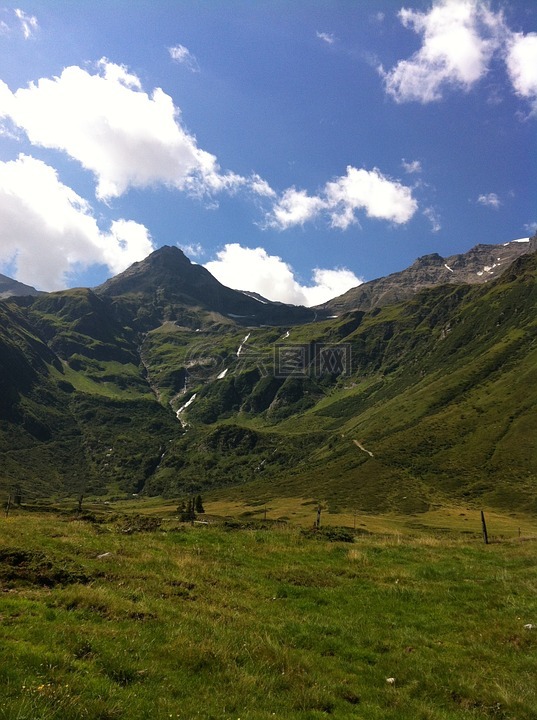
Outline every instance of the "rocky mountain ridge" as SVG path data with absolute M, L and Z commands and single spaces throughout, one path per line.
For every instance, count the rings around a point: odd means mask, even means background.
M 319 309 L 336 313 L 352 310 L 369 310 L 407 300 L 422 289 L 444 284 L 480 284 L 485 283 L 498 276 L 517 258 L 537 250 L 537 237 L 513 241 L 498 245 L 478 244 L 466 252 L 457 254 L 444 258 L 436 253 L 426 255 L 419 258 L 408 268 L 381 278 L 370 281 L 348 291 L 344 294 L 321 305 Z

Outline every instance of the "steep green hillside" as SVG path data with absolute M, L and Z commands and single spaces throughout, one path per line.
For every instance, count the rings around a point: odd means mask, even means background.
M 98 291 L 78 289 L 0 304 L 0 354 L 2 393 L 0 412 L 1 490 L 12 493 L 20 484 L 29 499 L 39 494 L 112 492 L 175 495 L 223 487 L 228 495 L 260 500 L 277 494 L 316 497 L 333 505 L 385 511 L 415 512 L 447 499 L 537 510 L 537 256 L 534 252 L 517 259 L 501 277 L 483 285 L 446 285 L 424 290 L 406 302 L 366 312 L 356 311 L 298 326 L 291 312 L 286 325 L 251 324 L 211 307 L 212 281 L 204 275 L 198 305 L 188 304 L 184 292 L 195 293 L 194 269 L 179 256 L 172 258 L 186 269 L 188 283 L 155 291 L 167 271 L 160 255 Z M 249 302 L 264 308 L 261 302 L 237 293 L 220 295 L 214 302 Z
M 343 376 L 317 375 L 314 355 L 305 377 L 274 378 L 274 360 L 266 351 L 265 337 L 250 336 L 251 352 L 224 379 L 205 384 L 186 413 L 193 426 L 189 433 L 201 436 L 200 423 L 232 420 L 266 438 L 280 437 L 290 460 L 285 471 L 269 458 L 257 470 L 249 487 L 240 489 L 241 495 L 302 494 L 324 498 L 335 504 L 357 503 L 365 509 L 414 511 L 450 497 L 504 506 L 536 508 L 537 450 L 537 308 L 536 255 L 519 260 L 503 278 L 485 287 L 443 287 L 421 293 L 413 301 L 368 314 L 355 313 L 335 321 L 295 328 L 285 340 L 311 348 L 347 342 L 352 354 L 352 370 Z M 235 454 L 232 448 L 220 454 L 220 471 L 225 453 L 232 465 Z M 205 477 L 209 460 L 198 458 Z M 297 450 L 308 446 L 306 439 L 315 438 L 305 453 Z
M 170 409 L 158 403 L 144 377 L 145 371 L 139 360 L 136 338 L 130 330 L 112 322 L 104 302 L 88 290 L 76 290 L 42 296 L 28 309 L 0 302 L 0 490 L 3 494 L 21 497 L 26 502 L 52 494 L 91 494 L 109 491 L 138 492 L 156 468 L 168 442 L 182 431 Z

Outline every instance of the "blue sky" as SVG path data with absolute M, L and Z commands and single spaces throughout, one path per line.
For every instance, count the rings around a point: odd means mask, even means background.
M 312 305 L 360 283 L 405 268 L 421 255 L 435 251 L 446 257 L 480 243 L 500 243 L 532 235 L 537 229 L 537 4 L 532 0 L 410 0 L 404 3 L 393 0 L 226 0 L 136 0 L 39 0 L 0 7 L 0 272 L 45 290 L 99 283 L 162 245 L 176 245 L 231 287 L 257 291 L 272 299 Z

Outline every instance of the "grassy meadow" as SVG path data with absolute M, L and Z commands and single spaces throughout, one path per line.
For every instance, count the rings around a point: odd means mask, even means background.
M 7 720 L 192 718 L 241 720 L 343 718 L 370 720 L 445 720 L 458 718 L 531 720 L 537 717 L 537 566 L 535 556 L 537 526 L 531 518 L 487 514 L 492 544 L 483 545 L 478 513 L 462 508 L 435 509 L 416 517 L 322 513 L 323 534 L 310 532 L 317 505 L 308 498 L 249 505 L 217 499 L 206 503 L 208 525 L 179 523 L 173 504 L 157 501 L 104 504 L 79 514 L 63 509 L 16 509 L 0 519 L 0 717 Z

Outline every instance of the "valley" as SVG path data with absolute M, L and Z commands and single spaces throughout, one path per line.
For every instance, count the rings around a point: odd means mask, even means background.
M 372 513 L 422 513 L 437 505 L 481 506 L 501 511 L 534 512 L 536 505 L 537 344 L 536 239 L 500 246 L 476 246 L 469 254 L 440 263 L 460 272 L 464 266 L 472 268 L 474 284 L 433 283 L 427 267 L 439 267 L 439 260 L 425 256 L 394 280 L 410 298 L 329 316 L 332 310 L 298 308 L 255 298 L 220 285 L 205 269 L 191 263 L 177 248 L 163 248 L 95 290 L 82 288 L 34 296 L 15 296 L 0 304 L 3 399 L 0 411 L 1 492 L 31 502 L 48 498 L 132 496 L 179 498 L 199 493 L 256 500 L 278 497 L 311 497 L 339 511 L 350 507 Z M 484 282 L 475 269 L 495 254 L 507 263 L 503 273 Z M 417 287 L 417 266 L 425 280 Z

